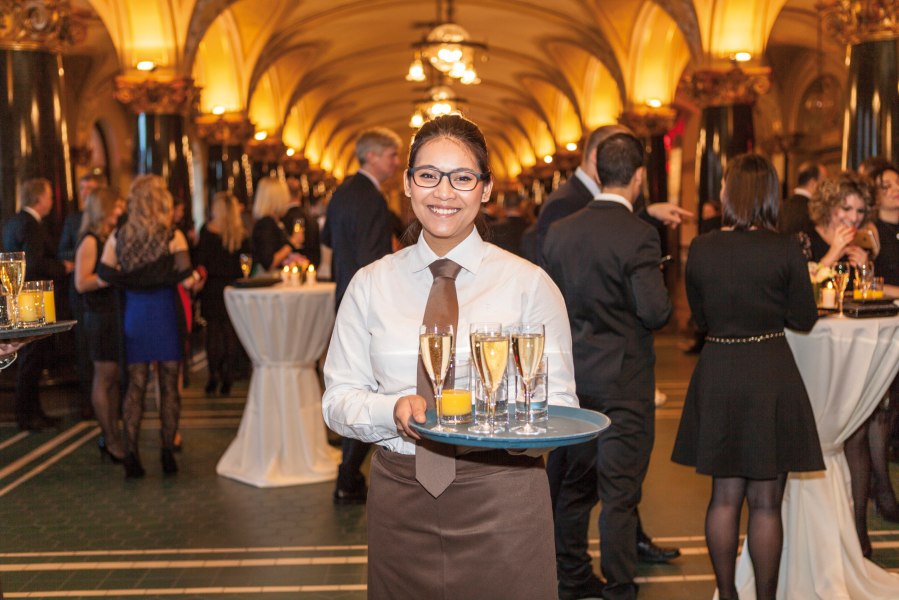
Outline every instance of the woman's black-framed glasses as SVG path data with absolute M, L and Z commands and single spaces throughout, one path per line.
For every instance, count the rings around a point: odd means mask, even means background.
M 480 173 L 465 169 L 459 169 L 449 172 L 444 172 L 429 166 L 420 166 L 409 169 L 412 179 L 418 187 L 427 188 L 433 188 L 438 186 L 443 177 L 447 177 L 450 183 L 451 187 L 458 191 L 470 191 L 474 190 L 478 183 L 489 179 L 489 173 Z

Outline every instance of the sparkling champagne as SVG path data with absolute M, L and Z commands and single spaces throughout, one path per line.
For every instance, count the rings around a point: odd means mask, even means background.
M 436 389 L 441 389 L 450 361 L 452 354 L 453 338 L 452 334 L 425 333 L 420 335 L 420 352 L 425 369 Z
M 532 380 L 535 375 L 543 355 L 545 340 L 545 335 L 537 333 L 521 333 L 512 335 L 512 343 L 513 355 L 519 372 L 524 380 L 528 381 Z
M 475 344 L 475 358 L 478 370 L 485 388 L 493 395 L 502 382 L 508 360 L 509 344 L 509 337 L 501 335 L 478 335 Z
M 20 292 L 23 285 L 25 274 L 25 261 L 15 260 L 10 261 L 4 261 L 0 262 L 0 282 L 7 294 L 17 296 Z

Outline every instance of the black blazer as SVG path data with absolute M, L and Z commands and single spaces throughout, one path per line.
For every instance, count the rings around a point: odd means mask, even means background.
M 572 174 L 564 184 L 560 186 L 548 196 L 539 214 L 537 222 L 536 241 L 537 255 L 536 259 L 529 257 L 534 262 L 543 266 L 542 259 L 542 249 L 548 230 L 553 223 L 574 213 L 586 207 L 593 198 L 593 194 L 580 180 L 576 175 Z
M 334 193 L 327 208 L 326 220 L 322 235 L 322 242 L 332 248 L 332 273 L 336 286 L 336 303 L 338 308 L 351 279 L 359 269 L 392 252 L 392 218 L 383 195 L 365 174 L 357 173 L 341 184 Z
M 294 222 L 298 219 L 303 219 L 305 228 L 304 241 L 300 251 L 317 268 L 319 267 L 321 258 L 320 239 L 320 232 L 317 220 L 303 207 L 298 205 L 292 205 L 282 218 L 282 223 L 288 236 L 292 233 Z
M 551 225 L 542 250 L 546 269 L 565 297 L 572 332 L 575 374 L 578 394 L 613 400 L 652 400 L 654 391 L 654 356 L 652 331 L 663 326 L 671 315 L 672 307 L 659 265 L 661 254 L 657 230 L 633 214 L 626 207 L 611 201 L 596 200 L 584 209 Z
M 24 251 L 26 260 L 26 280 L 61 280 L 66 276 L 64 264 L 55 258 L 55 246 L 47 229 L 43 223 L 39 222 L 28 211 L 22 210 L 12 217 L 5 225 L 3 229 L 3 247 L 5 251 Z

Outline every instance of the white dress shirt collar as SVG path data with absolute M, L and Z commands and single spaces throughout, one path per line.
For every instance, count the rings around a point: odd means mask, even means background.
M 800 187 L 796 187 L 798 188 L 794 188 L 793 193 L 794 195 L 798 195 L 803 196 L 810 199 L 812 195 L 805 189 Z
M 31 215 L 40 223 L 42 222 L 42 218 L 40 214 L 30 206 L 26 206 L 22 209 L 27 212 Z
M 608 201 L 618 203 L 624 206 L 631 212 L 633 212 L 633 208 L 632 204 L 628 202 L 625 198 L 621 196 L 616 194 L 604 193 L 600 193 L 594 197 L 594 200 L 603 201 Z
M 476 274 L 484 256 L 486 243 L 481 238 L 475 226 L 471 232 L 464 240 L 442 257 L 438 256 L 430 247 L 425 239 L 424 233 L 420 234 L 411 257 L 412 272 L 418 272 L 423 270 L 436 260 L 444 257 L 454 261 L 467 271 Z
M 601 190 L 595 179 L 590 176 L 585 170 L 584 171 L 579 165 L 576 169 L 574 174 L 589 191 L 594 197 L 601 193 Z
M 372 182 L 376 189 L 381 190 L 381 186 L 379 181 L 370 173 L 361 167 L 357 172 L 364 175 Z

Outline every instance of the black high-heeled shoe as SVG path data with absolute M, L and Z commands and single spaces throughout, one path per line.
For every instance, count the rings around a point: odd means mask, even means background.
M 168 448 L 163 448 L 161 451 L 161 463 L 163 472 L 167 475 L 171 475 L 178 472 L 178 467 L 172 449 Z
M 890 489 L 889 491 L 875 492 L 872 498 L 874 507 L 875 514 L 890 522 L 899 523 L 899 503 Z
M 98 448 L 100 455 L 101 462 L 104 462 L 107 458 L 114 464 L 121 464 L 124 458 L 117 457 L 111 452 L 106 444 L 105 437 L 101 435 L 97 441 Z
M 145 476 L 145 471 L 141 464 L 139 459 L 135 453 L 129 452 L 125 457 L 123 462 L 125 473 L 125 479 L 136 478 L 141 478 Z

